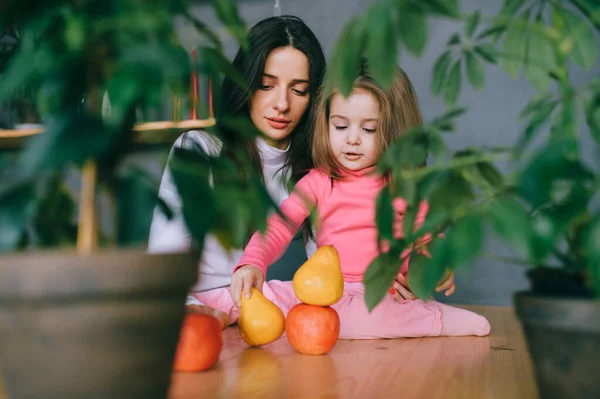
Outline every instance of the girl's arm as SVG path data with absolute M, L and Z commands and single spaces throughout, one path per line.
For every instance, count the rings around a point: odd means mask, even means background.
M 317 188 L 321 175 L 315 171 L 311 171 L 298 182 L 289 198 L 282 202 L 280 209 L 285 219 L 278 214 L 273 214 L 267 221 L 267 227 L 264 235 L 258 232 L 253 235 L 245 249 L 239 264 L 235 267 L 234 272 L 243 265 L 255 265 L 266 275 L 267 268 L 287 247 L 305 219 L 310 215 L 311 208 L 317 204 Z

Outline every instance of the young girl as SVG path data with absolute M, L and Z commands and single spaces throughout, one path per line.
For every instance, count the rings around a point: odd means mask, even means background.
M 433 301 L 411 300 L 396 300 L 391 293 L 369 313 L 365 303 L 363 277 L 372 260 L 379 255 L 375 217 L 376 198 L 386 183 L 385 179 L 375 173 L 375 165 L 384 149 L 396 139 L 411 125 L 419 124 L 421 119 L 412 85 L 403 71 L 399 70 L 390 89 L 386 93 L 363 72 L 355 81 L 351 95 L 346 98 L 336 92 L 320 94 L 314 124 L 313 156 L 315 168 L 299 181 L 290 197 L 282 202 L 281 209 L 286 219 L 274 214 L 269 220 L 266 234 L 254 233 L 232 277 L 229 296 L 224 289 L 199 296 L 204 303 L 229 313 L 232 323 L 237 319 L 242 290 L 248 297 L 251 285 L 261 289 L 264 295 L 280 307 L 285 314 L 298 302 L 290 282 L 270 281 L 263 284 L 267 268 L 285 248 L 315 205 L 318 215 L 317 246 L 332 245 L 338 250 L 345 286 L 344 293 L 340 301 L 332 306 L 338 312 L 341 322 L 340 338 L 351 339 L 473 335 L 482 336 L 489 334 L 490 328 L 488 321 L 480 315 Z M 427 211 L 427 204 L 422 202 L 416 226 L 422 225 Z M 395 204 L 400 221 L 407 202 L 398 199 Z M 400 271 L 405 274 L 409 265 L 407 257 Z M 403 229 L 397 225 L 398 232 Z

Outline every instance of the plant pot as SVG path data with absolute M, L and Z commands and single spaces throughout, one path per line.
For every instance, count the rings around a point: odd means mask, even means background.
M 152 255 L 139 251 L 99 252 L 83 258 L 73 253 L 59 252 L 30 255 L 10 255 L 0 257 L 0 359 L 4 384 L 11 398 L 165 398 L 169 387 L 173 361 L 184 312 L 184 305 L 187 292 L 197 278 L 198 253 L 163 255 Z
M 541 398 L 575 398 L 579 399 L 590 398 L 597 398 L 600 391 L 600 381 L 596 367 L 600 354 L 600 301 L 594 299 L 572 298 L 562 298 L 536 295 L 529 292 L 516 293 L 514 298 L 517 315 L 523 326 L 529 350 L 532 357 L 538 386 Z

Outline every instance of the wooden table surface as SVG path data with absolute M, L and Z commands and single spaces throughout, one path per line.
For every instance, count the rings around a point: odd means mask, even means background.
M 305 398 L 309 399 L 360 398 L 438 398 L 535 399 L 539 397 L 533 378 L 533 370 L 522 332 L 511 308 L 482 306 L 463 306 L 487 317 L 493 327 L 490 337 L 421 338 L 386 340 L 340 340 L 329 354 L 321 356 L 308 356 L 297 354 L 284 337 L 260 349 L 249 348 L 241 339 L 235 326 L 224 331 L 224 346 L 218 362 L 212 369 L 198 373 L 174 373 L 169 399 L 234 398 Z M 0 399 L 9 397 L 3 392 L 0 380 Z
M 174 373 L 169 398 L 174 399 L 227 398 L 293 398 L 297 399 L 374 398 L 487 398 L 534 399 L 539 396 L 533 378 L 533 370 L 522 332 L 512 308 L 481 306 L 463 306 L 487 317 L 493 329 L 489 337 L 456 337 L 397 339 L 391 340 L 340 340 L 329 354 L 321 356 L 308 356 L 297 354 L 284 337 L 260 349 L 249 348 L 241 339 L 235 326 L 224 331 L 224 346 L 218 363 L 210 370 L 199 373 Z

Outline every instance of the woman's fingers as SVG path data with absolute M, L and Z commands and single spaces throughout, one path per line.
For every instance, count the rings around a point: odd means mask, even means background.
M 450 289 L 454 284 L 454 273 L 451 272 L 443 282 L 436 287 L 435 291 L 437 292 L 441 292 Z
M 456 288 L 455 283 L 452 283 L 452 284 L 448 290 L 446 291 L 445 295 L 448 296 L 452 295 L 455 291 Z

